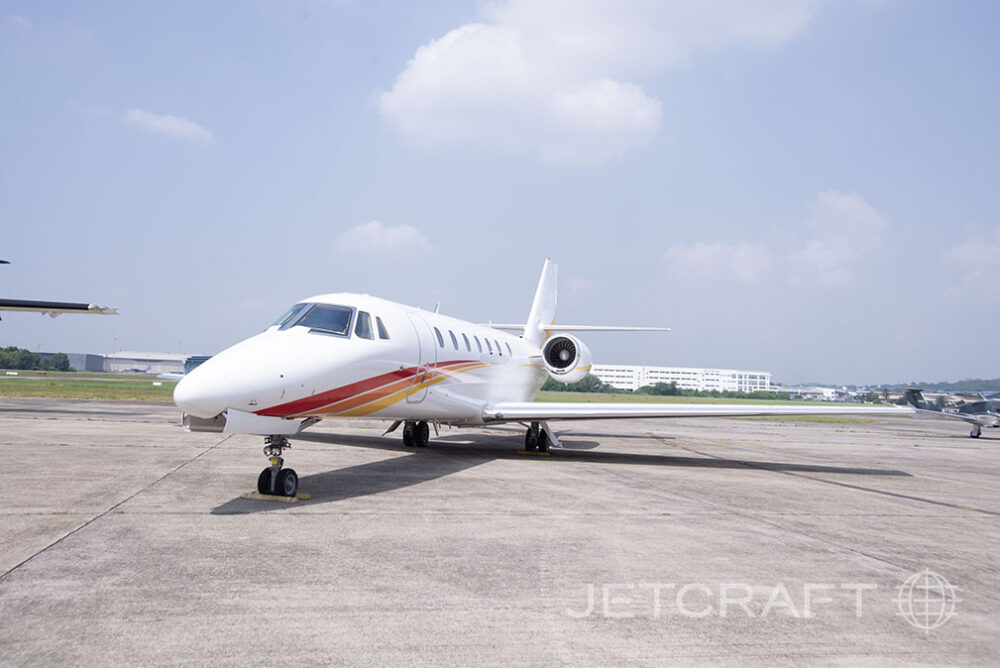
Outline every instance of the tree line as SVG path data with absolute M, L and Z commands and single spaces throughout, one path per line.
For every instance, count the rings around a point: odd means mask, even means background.
M 1000 378 L 992 379 L 968 379 L 951 382 L 937 382 L 935 383 L 923 381 L 917 382 L 912 382 L 904 386 L 895 386 L 902 389 L 913 387 L 930 391 L 953 392 L 991 392 L 1000 391 Z
M 69 359 L 65 353 L 56 353 L 47 358 L 26 349 L 11 346 L 4 348 L 0 348 L 0 369 L 19 370 L 71 371 Z

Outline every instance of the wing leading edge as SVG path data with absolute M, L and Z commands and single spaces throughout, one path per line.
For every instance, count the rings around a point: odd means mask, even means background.
M 63 313 L 83 313 L 113 315 L 117 315 L 117 309 L 99 306 L 95 304 L 64 302 L 6 299 L 0 299 L 0 311 L 16 311 L 39 312 L 54 317 Z
M 802 406 L 711 404 L 661 404 L 651 403 L 637 404 L 615 403 L 566 403 L 502 402 L 484 408 L 484 421 L 564 420 L 654 418 L 741 417 L 764 416 L 910 416 L 917 411 L 911 407 L 839 406 Z

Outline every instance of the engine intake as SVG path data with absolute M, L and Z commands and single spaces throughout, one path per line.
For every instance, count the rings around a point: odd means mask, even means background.
M 591 369 L 591 354 L 588 347 L 581 341 L 575 337 L 567 334 L 556 334 L 548 338 L 542 346 L 542 355 L 546 369 L 551 377 L 565 383 L 571 383 L 582 379 Z

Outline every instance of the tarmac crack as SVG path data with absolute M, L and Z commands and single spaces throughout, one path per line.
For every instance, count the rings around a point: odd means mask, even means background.
M 69 531 L 1 574 L 0 575 L 0 584 L 12 573 L 71 536 L 86 528 L 98 520 L 112 513 L 129 501 L 161 482 L 179 470 L 192 463 L 221 445 L 231 438 L 235 434 L 230 434 L 218 442 L 206 448 L 192 457 L 182 462 L 158 478 L 96 515 L 79 526 Z

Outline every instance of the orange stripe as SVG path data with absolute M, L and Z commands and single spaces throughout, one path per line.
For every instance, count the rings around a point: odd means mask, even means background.
M 419 392 L 431 386 L 449 379 L 455 375 L 493 365 L 488 363 L 476 363 L 462 368 L 450 369 L 445 372 L 436 372 L 426 380 L 388 395 L 373 402 L 354 409 L 338 413 L 336 415 L 348 417 L 368 415 L 395 404 L 404 399 L 411 392 Z
M 331 414 L 373 401 L 399 388 L 408 387 L 413 384 L 418 373 L 414 373 L 403 379 L 388 382 L 384 384 L 337 400 L 333 402 L 282 417 L 303 417 L 322 414 Z M 466 361 L 449 361 L 441 363 L 446 367 L 454 367 L 458 368 L 479 363 Z M 353 384 L 358 385 L 369 382 L 375 378 Z M 391 377 L 393 374 L 386 374 L 382 377 Z M 276 409 L 268 409 L 269 412 Z M 294 404 L 301 400 L 297 400 Z

